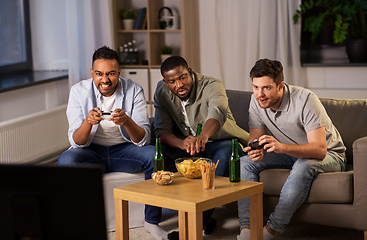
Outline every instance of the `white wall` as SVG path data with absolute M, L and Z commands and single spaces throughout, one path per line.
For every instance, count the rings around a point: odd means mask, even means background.
M 348 98 L 352 99 L 367 98 L 367 67 L 306 67 L 306 71 L 307 86 L 302 86 L 308 88 L 315 92 L 320 97 Z M 201 67 L 200 72 L 203 74 L 219 78 L 219 74 L 218 69 L 215 68 L 217 59 L 213 57 L 213 52 L 217 47 L 215 23 L 215 1 L 211 0 L 199 0 L 199 18 L 200 40 L 200 63 Z M 244 72 L 242 76 L 248 77 L 250 73 Z M 229 5 L 232 1 L 227 1 Z M 246 14 L 245 10 L 244 8 L 244 14 Z M 286 80 L 287 76 L 285 76 L 285 82 Z M 222 83 L 226 86 L 225 82 Z
M 6 92 L 0 93 L 0 122 L 1 122 L 30 114 L 41 111 L 53 108 L 67 103 L 69 87 L 67 79 L 57 81 L 33 86 L 29 87 Z

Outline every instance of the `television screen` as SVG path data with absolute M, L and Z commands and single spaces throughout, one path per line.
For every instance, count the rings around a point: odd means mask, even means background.
M 32 240 L 59 240 L 57 239 L 80 240 L 107 239 L 102 177 L 102 169 L 98 167 L 64 167 L 32 165 L 14 165 L 2 164 L 0 167 L 0 239 L 5 240 L 19 240 L 23 239 Z

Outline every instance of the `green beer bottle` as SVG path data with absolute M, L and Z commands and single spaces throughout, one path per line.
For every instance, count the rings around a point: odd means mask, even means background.
M 163 155 L 161 151 L 161 145 L 160 138 L 156 138 L 155 150 L 155 154 L 153 160 L 153 172 L 158 172 L 156 171 L 164 170 L 164 160 Z
M 232 152 L 231 156 L 229 160 L 229 180 L 232 182 L 238 182 L 241 180 L 240 177 L 240 158 L 238 153 L 237 144 L 237 139 L 232 139 Z
M 200 134 L 202 130 L 202 124 L 200 123 L 198 123 L 196 134 L 196 136 L 197 138 Z M 192 156 L 197 157 L 201 157 L 201 154 L 199 153 L 194 153 L 194 155 Z

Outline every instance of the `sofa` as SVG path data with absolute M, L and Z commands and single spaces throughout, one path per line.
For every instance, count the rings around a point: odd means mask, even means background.
M 358 100 L 327 98 L 320 98 L 320 99 L 333 123 L 339 131 L 346 147 L 347 163 L 347 168 L 345 172 L 323 173 L 316 176 L 312 184 L 309 195 L 306 201 L 296 212 L 292 220 L 336 227 L 350 228 L 364 231 L 364 238 L 367 240 L 367 99 L 362 100 Z M 289 174 L 290 170 L 278 169 L 273 169 L 260 172 L 260 181 L 264 183 L 264 214 L 267 215 L 271 213 L 278 201 L 281 189 L 285 182 Z M 252 92 L 227 90 L 230 108 L 238 125 L 249 132 L 248 121 L 248 110 Z
M 305 203 L 297 210 L 292 221 L 300 221 L 317 224 L 338 227 L 349 228 L 364 231 L 365 239 L 367 240 L 367 100 L 357 100 L 324 98 L 320 98 L 321 101 L 333 122 L 339 131 L 347 148 L 347 168 L 346 172 L 326 173 L 319 174 L 314 180 L 308 197 Z M 290 170 L 278 169 L 272 169 L 260 172 L 260 181 L 264 183 L 264 214 L 266 215 L 272 212 L 277 203 L 281 189 L 289 174 Z M 245 91 L 227 90 L 229 105 L 236 121 L 238 125 L 249 132 L 248 121 L 248 109 L 252 92 Z M 135 181 L 144 180 L 142 175 L 137 174 L 133 176 L 122 173 L 109 173 L 114 175 L 113 179 L 107 174 L 105 184 L 110 185 L 106 197 L 107 207 L 110 219 L 109 223 L 110 227 L 114 227 L 113 189 L 111 185 L 118 186 L 126 185 L 126 175 L 128 178 L 135 177 Z M 150 118 L 151 123 L 152 135 L 150 144 L 154 145 L 153 118 Z M 143 213 L 137 221 L 142 225 L 144 216 Z M 142 211 L 142 205 L 138 205 Z M 131 205 L 129 211 L 133 211 Z

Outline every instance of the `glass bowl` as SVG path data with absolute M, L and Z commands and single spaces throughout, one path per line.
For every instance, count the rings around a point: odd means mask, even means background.
M 174 175 L 175 174 L 169 171 L 157 171 L 152 173 L 152 180 L 161 185 L 167 185 L 171 183 L 172 183 Z
M 184 176 L 188 178 L 200 178 L 201 176 L 200 163 L 207 162 L 211 164 L 212 160 L 208 158 L 196 157 L 182 157 L 184 158 L 179 158 L 175 160 L 175 164 L 178 171 L 179 172 Z

